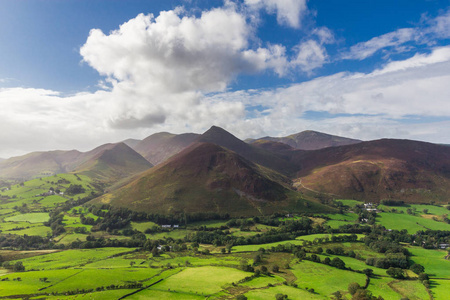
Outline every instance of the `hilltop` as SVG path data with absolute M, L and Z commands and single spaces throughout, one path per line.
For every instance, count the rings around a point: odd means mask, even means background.
M 197 139 L 199 135 L 193 133 L 179 134 L 179 135 L 166 132 L 162 132 L 160 133 L 156 133 L 146 138 L 138 143 L 134 146 L 132 148 L 142 155 L 145 158 L 154 165 L 160 164 L 172 156 L 184 149 Z
M 289 145 L 293 148 L 303 150 L 316 150 L 324 148 L 331 147 L 346 145 L 355 144 L 362 142 L 361 140 L 347 138 L 328 134 L 310 130 L 306 130 L 299 133 L 294 134 L 284 137 L 264 137 L 257 139 L 251 139 L 245 140 L 252 144 L 258 144 L 263 143 L 266 141 L 277 142 Z

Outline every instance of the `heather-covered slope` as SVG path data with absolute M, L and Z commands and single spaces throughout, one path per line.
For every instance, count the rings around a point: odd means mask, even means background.
M 301 167 L 296 181 L 299 188 L 307 188 L 315 191 L 332 194 L 341 197 L 375 201 L 385 199 L 399 199 L 411 202 L 449 201 L 450 193 L 450 148 L 435 144 L 406 140 L 384 139 L 351 145 L 324 149 L 315 151 L 298 151 L 292 157 L 292 162 Z
M 142 176 L 124 187 L 103 196 L 93 202 L 109 203 L 116 206 L 123 206 L 135 210 L 167 214 L 167 213 L 194 212 L 213 212 L 247 216 L 253 215 L 270 214 L 276 211 L 280 212 L 289 211 L 318 211 L 328 209 L 319 204 L 301 199 L 295 192 L 290 189 L 290 180 L 283 176 L 266 168 L 259 166 L 220 146 L 209 143 L 195 143 L 164 163 L 142 174 Z
M 315 150 L 330 147 L 346 145 L 359 143 L 362 141 L 359 140 L 336 136 L 314 131 L 309 130 L 298 133 L 290 135 L 285 137 L 265 137 L 258 139 L 254 140 L 250 139 L 246 141 L 253 144 L 261 143 L 261 141 L 267 141 L 278 142 L 286 144 L 296 149 L 305 150 Z
M 152 135 L 146 138 L 133 147 L 132 148 L 154 165 L 159 164 L 166 160 L 170 157 L 178 153 L 190 145 L 194 141 L 198 138 L 199 134 L 190 133 L 180 134 L 178 135 L 170 133 L 164 132 L 160 132 Z

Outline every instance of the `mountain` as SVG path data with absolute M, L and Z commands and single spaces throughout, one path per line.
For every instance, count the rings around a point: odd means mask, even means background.
M 23 156 L 15 157 L 0 162 L 0 178 L 5 178 L 21 180 L 25 180 L 37 177 L 49 176 L 60 173 L 77 172 L 86 172 L 91 171 L 92 174 L 98 174 L 99 178 L 102 177 L 106 179 L 105 176 L 100 176 L 103 172 L 105 175 L 110 171 L 116 175 L 140 172 L 152 166 L 144 158 L 123 143 L 117 144 L 105 144 L 87 152 L 80 152 L 76 150 L 62 151 L 34 152 Z M 117 170 L 113 170 L 105 171 L 109 168 L 117 168 Z M 130 170 L 135 167 L 135 170 Z
M 159 164 L 184 149 L 197 139 L 199 135 L 192 133 L 178 134 L 180 135 L 165 132 L 161 132 L 152 135 L 146 138 L 133 147 L 132 148 L 154 165 Z
M 152 164 L 124 143 L 120 143 L 116 144 L 107 144 L 95 149 L 86 155 L 88 159 L 73 170 L 73 172 L 84 174 L 99 181 L 106 183 L 114 182 L 140 172 L 142 172 L 152 167 Z
M 286 137 L 265 137 L 258 139 L 254 140 L 250 139 L 246 141 L 252 144 L 257 144 L 263 141 L 267 141 L 278 142 L 286 144 L 296 149 L 307 150 L 316 150 L 324 148 L 331 147 L 354 144 L 362 142 L 361 140 L 352 139 L 338 136 L 331 135 L 319 132 L 307 130 L 296 134 L 290 135 Z
M 213 126 L 198 138 L 196 142 L 204 142 L 216 144 L 232 151 L 253 162 L 287 175 L 295 171 L 297 169 L 291 163 L 275 153 L 262 148 L 251 145 L 239 139 L 230 133 L 219 127 Z
M 173 213 L 189 213 L 204 212 L 227 213 L 236 216 L 244 216 L 270 214 L 274 212 L 301 211 L 318 211 L 327 208 L 318 203 L 305 201 L 295 192 L 291 189 L 290 180 L 280 174 L 245 159 L 234 152 L 212 143 L 197 142 L 163 163 L 141 174 L 141 176 L 127 185 L 101 197 L 93 200 L 93 203 L 109 203 L 113 205 L 127 207 L 134 210 L 166 214 Z
M 300 167 L 295 184 L 301 189 L 328 194 L 334 197 L 359 199 L 369 201 L 376 201 L 384 199 L 398 199 L 410 202 L 422 202 L 427 203 L 431 201 L 446 202 L 450 196 L 450 148 L 445 146 L 422 142 L 406 140 L 384 139 L 373 141 L 312 151 L 300 151 L 291 153 L 291 161 Z
M 37 152 L 30 153 L 26 155 L 10 158 L 0 162 L 0 178 L 4 178 L 22 180 L 26 180 L 35 177 L 39 177 L 48 176 L 59 173 L 64 173 L 68 172 L 76 166 L 78 161 L 82 155 L 82 153 L 73 149 L 72 151 L 59 151 Z
M 127 139 L 123 141 L 122 142 L 131 148 L 133 149 L 143 140 L 133 139 L 129 138 L 131 139 Z

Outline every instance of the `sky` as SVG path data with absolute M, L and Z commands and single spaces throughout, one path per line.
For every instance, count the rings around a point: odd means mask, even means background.
M 154 133 L 165 131 L 176 133 L 192 132 L 201 133 L 213 125 L 220 126 L 242 139 L 266 136 L 284 136 L 306 130 L 313 130 L 358 139 L 400 138 L 450 144 L 450 1 L 379 0 L 375 1 L 345 0 L 341 1 L 305 0 L 119 0 L 0 0 L 0 157 L 6 158 L 36 151 L 77 149 L 87 151 L 105 143 L 117 142 L 130 138 L 142 139 Z

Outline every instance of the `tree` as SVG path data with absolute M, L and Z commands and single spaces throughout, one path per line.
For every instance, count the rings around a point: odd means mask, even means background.
M 401 268 L 397 268 L 391 267 L 385 272 L 389 275 L 394 278 L 401 279 L 405 278 L 404 277 L 404 273 L 402 269 Z
M 368 269 L 364 269 L 363 272 L 365 275 L 369 277 L 373 275 L 373 269 L 367 268 Z
M 418 279 L 419 277 L 419 280 L 423 282 L 424 280 L 428 280 L 429 278 L 427 274 L 425 273 L 420 273 Z
M 353 295 L 358 291 L 356 290 L 361 289 L 361 287 L 357 282 L 353 282 L 348 285 L 348 290 L 351 295 Z
M 239 300 L 247 300 L 248 298 L 244 295 L 239 295 L 234 299 Z
M 336 257 L 332 259 L 330 265 L 339 269 L 345 269 L 345 265 L 344 260 L 343 262 L 340 258 Z
M 337 291 L 331 294 L 333 295 L 333 300 L 342 300 L 343 298 L 343 296 L 341 292 L 339 291 Z
M 373 296 L 371 292 L 367 290 L 363 289 L 358 289 L 355 294 L 352 296 L 352 300 L 376 300 L 377 298 Z
M 418 264 L 414 263 L 416 264 L 411 265 L 410 270 L 411 270 L 415 273 L 419 275 L 420 273 L 424 273 L 425 269 L 422 265 Z
M 288 296 L 280 293 L 279 293 L 275 295 L 276 300 L 281 300 L 288 299 Z
M 15 263 L 13 267 L 13 270 L 16 272 L 25 271 L 25 267 L 24 267 L 22 262 L 20 261 L 19 261 Z
M 428 209 L 423 209 L 423 213 L 426 214 L 428 213 Z
M 279 266 L 275 264 L 276 265 L 273 265 L 271 269 L 273 271 L 271 272 L 278 273 L 279 271 Z

